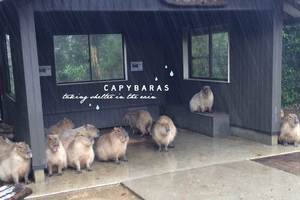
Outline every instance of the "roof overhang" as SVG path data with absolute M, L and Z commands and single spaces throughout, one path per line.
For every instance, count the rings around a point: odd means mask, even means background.
M 287 24 L 296 23 L 300 23 L 300 0 L 285 0 L 284 3 L 283 8 L 285 16 L 285 21 Z

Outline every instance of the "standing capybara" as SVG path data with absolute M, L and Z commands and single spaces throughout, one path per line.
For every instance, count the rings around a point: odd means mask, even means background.
M 281 127 L 281 132 L 279 138 L 279 143 L 281 143 L 285 145 L 292 144 L 294 144 L 296 147 L 300 141 L 300 129 L 299 120 L 296 114 L 288 114 L 283 120 Z
M 161 151 L 161 147 L 163 146 L 165 147 L 165 151 L 168 151 L 168 147 L 170 143 L 172 143 L 175 138 L 176 134 L 177 134 L 177 130 L 172 120 L 167 116 L 161 116 L 154 124 L 152 128 L 151 134 L 153 138 L 154 142 L 155 141 L 159 148 L 159 151 Z
M 91 165 L 93 163 L 95 155 L 94 152 L 93 148 L 94 140 L 93 138 L 86 137 L 86 136 L 79 133 L 78 133 L 72 141 L 68 147 L 66 151 L 67 151 L 67 162 L 69 167 L 71 167 L 76 168 L 77 172 L 81 174 L 81 168 L 87 167 L 85 168 L 89 171 L 91 171 L 92 170 Z
M 24 178 L 26 184 L 28 184 L 29 183 L 28 176 L 29 175 L 31 162 L 32 154 L 30 147 L 25 143 L 23 142 L 19 142 L 15 143 L 6 141 L 6 144 L 5 143 L 1 143 L 1 145 L 7 145 L 6 146 L 2 148 L 6 150 L 1 152 L 0 153 L 0 179 L 3 181 L 8 182 L 12 182 L 12 180 L 15 184 L 19 183 L 20 179 Z
M 140 132 L 142 135 L 143 136 L 150 133 L 153 121 L 151 114 L 147 111 L 143 110 L 139 110 L 135 111 L 132 111 L 125 114 L 124 118 L 124 122 L 128 125 L 129 125 L 133 132 L 133 133 L 138 132 Z
M 73 121 L 67 118 L 64 118 L 58 122 L 50 127 L 49 130 L 49 131 L 51 134 L 55 134 L 59 135 L 63 133 L 65 131 L 69 129 L 73 129 L 75 126 L 73 122 L 71 122 Z
M 123 161 L 127 161 L 126 152 L 129 139 L 128 133 L 122 128 L 115 128 L 109 133 L 101 136 L 98 140 L 96 144 L 96 152 L 97 158 L 101 161 L 114 161 L 119 164 L 119 159 L 122 159 Z
M 69 129 L 65 131 L 60 135 L 60 139 L 65 149 L 67 149 L 70 144 L 74 139 L 75 137 L 78 133 L 89 138 L 93 139 L 99 136 L 99 131 L 94 125 L 88 124 L 86 124 L 82 126 L 75 129 Z
M 190 101 L 190 108 L 191 112 L 212 112 L 212 108 L 214 103 L 214 96 L 210 86 L 204 86 L 199 93 L 195 94 Z
M 66 152 L 60 140 L 58 135 L 48 135 L 48 140 L 46 152 L 46 156 L 47 162 L 48 172 L 49 176 L 52 176 L 53 172 L 53 167 L 56 167 L 57 169 L 58 175 L 62 175 L 62 170 L 67 167 L 67 157 Z

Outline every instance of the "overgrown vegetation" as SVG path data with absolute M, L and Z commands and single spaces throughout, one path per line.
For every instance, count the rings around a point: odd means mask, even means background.
M 283 62 L 282 83 L 282 106 L 285 107 L 296 105 L 300 103 L 300 46 L 300 25 L 295 26 L 287 26 L 284 28 L 283 39 Z

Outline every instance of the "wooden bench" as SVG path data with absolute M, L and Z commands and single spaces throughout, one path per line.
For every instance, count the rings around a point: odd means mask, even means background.
M 204 134 L 208 136 L 215 137 L 225 137 L 229 135 L 230 135 L 230 128 L 229 115 L 225 113 L 216 112 L 210 113 L 193 113 L 186 107 L 179 105 L 171 105 L 165 107 L 165 114 L 171 117 L 176 125 L 180 128 L 186 129 Z

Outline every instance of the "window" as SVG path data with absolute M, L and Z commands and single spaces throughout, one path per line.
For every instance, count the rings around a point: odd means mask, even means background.
M 123 38 L 121 34 L 99 34 L 95 35 L 64 35 L 54 36 L 54 48 L 56 72 L 56 77 L 57 83 L 86 82 L 108 80 L 125 80 L 127 77 L 125 68 L 126 62 L 124 61 L 126 56 L 123 42 Z
M 203 80 L 214 81 L 229 82 L 229 34 L 218 27 L 210 28 L 191 31 L 189 35 L 184 39 L 184 43 L 183 50 L 189 53 L 184 53 L 184 60 L 186 60 L 184 63 L 184 78 L 187 79 Z
M 8 95 L 14 98 L 15 96 L 15 86 L 13 70 L 12 54 L 11 51 L 11 40 L 10 35 L 7 35 L 6 33 L 5 37 L 6 55 L 6 69 L 7 85 L 6 83 L 7 87 L 6 86 L 7 93 Z

